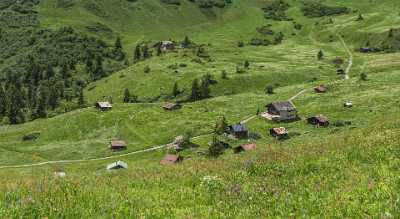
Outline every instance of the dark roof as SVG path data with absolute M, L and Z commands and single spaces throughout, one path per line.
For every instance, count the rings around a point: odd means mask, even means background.
M 244 132 L 248 131 L 246 126 L 243 124 L 237 124 L 232 126 L 230 127 L 232 127 L 232 131 L 235 132 Z
M 267 105 L 267 107 L 271 107 L 271 106 L 275 108 L 278 111 L 291 111 L 296 110 L 296 108 L 292 102 L 290 101 L 281 101 L 283 102 L 278 102 L 272 103 Z

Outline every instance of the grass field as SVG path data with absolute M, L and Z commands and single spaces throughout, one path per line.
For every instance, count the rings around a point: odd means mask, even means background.
M 132 51 L 137 42 L 170 39 L 181 40 L 186 34 L 198 44 L 204 44 L 212 59 L 201 64 L 192 61 L 196 56 L 189 50 L 180 50 L 140 62 L 89 85 L 84 94 L 89 103 L 112 98 L 115 107 L 109 112 L 100 112 L 90 107 L 53 117 L 15 126 L 0 126 L 0 218 L 272 218 L 396 218 L 400 217 L 399 202 L 399 178 L 400 88 L 399 53 L 360 54 L 355 51 L 370 34 L 378 34 L 398 26 L 399 13 L 393 9 L 400 5 L 395 1 L 323 1 L 330 5 L 343 5 L 352 9 L 352 13 L 333 17 L 334 23 L 324 24 L 325 18 L 305 18 L 301 12 L 301 1 L 288 1 L 291 7 L 286 13 L 304 27 L 294 31 L 292 21 L 273 21 L 264 19 L 261 8 L 263 1 L 236 1 L 228 7 L 206 12 L 188 1 L 183 1 L 182 6 L 167 6 L 156 0 L 130 2 L 121 0 L 99 1 L 74 1 L 61 7 L 56 0 L 43 0 L 37 8 L 42 26 L 52 28 L 68 25 L 112 42 L 117 35 L 122 37 L 127 52 Z M 231 125 L 255 115 L 258 110 L 264 111 L 266 103 L 289 99 L 304 89 L 308 89 L 293 100 L 302 119 L 292 123 L 276 124 L 257 116 L 247 122 L 250 131 L 260 135 L 256 150 L 240 154 L 227 150 L 218 159 L 205 156 L 216 121 L 224 115 Z M 8 166 L 39 163 L 46 161 L 90 159 L 124 154 L 170 143 L 176 136 L 189 133 L 199 147 L 182 151 L 185 160 L 180 165 L 162 166 L 158 163 L 168 151 L 163 149 L 117 158 L 21 168 L 4 168 Z M 191 103 L 185 103 L 181 110 L 166 113 L 161 107 L 175 82 L 189 95 L 193 79 L 203 77 L 208 72 L 219 82 L 211 87 L 211 98 Z M 275 31 L 281 31 L 286 35 L 282 44 L 270 46 L 251 46 L 246 43 L 258 34 L 256 28 L 270 23 Z M 340 57 L 345 61 L 341 68 L 345 68 L 349 56 L 338 37 L 339 33 L 355 57 L 347 81 L 337 75 L 332 60 Z M 331 125 L 327 128 L 318 128 L 308 125 L 305 118 L 323 113 L 330 118 Z M 158 98 L 150 103 L 122 104 L 122 96 L 126 87 L 142 100 Z M 278 141 L 270 137 L 268 129 L 284 125 L 289 131 L 291 139 Z M 129 148 L 122 152 L 111 152 L 107 147 L 109 140 L 118 138 L 125 140 Z M 128 162 L 128 170 L 106 171 L 106 165 L 117 160 Z M 328 93 L 316 94 L 312 88 L 320 84 L 328 84 Z M 22 141 L 23 135 L 40 131 L 37 141 Z M 243 73 L 236 73 L 236 65 L 250 61 L 250 68 Z M 275 85 L 275 94 L 267 95 L 264 90 L 267 85 Z M 65 171 L 68 175 L 64 178 L 54 177 L 54 171 Z M 324 50 L 324 60 L 316 60 L 318 50 Z M 234 147 L 248 140 L 228 140 Z M 353 101 L 354 108 L 343 108 L 345 101 Z M 188 66 L 174 69 L 168 66 L 182 63 Z M 236 43 L 242 39 L 247 45 L 239 49 Z M 228 79 L 221 79 L 222 70 L 228 71 Z M 368 80 L 360 80 L 360 73 L 367 73 Z M 364 21 L 356 22 L 359 12 L 363 14 Z M 148 73 L 143 72 L 146 65 L 152 70 Z

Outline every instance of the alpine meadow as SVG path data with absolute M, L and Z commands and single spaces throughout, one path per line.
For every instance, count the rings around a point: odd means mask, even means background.
M 400 218 L 400 1 L 396 0 L 0 0 L 0 218 L 297 218 Z

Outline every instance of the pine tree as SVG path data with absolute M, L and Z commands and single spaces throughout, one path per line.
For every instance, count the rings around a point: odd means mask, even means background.
M 322 60 L 324 58 L 324 54 L 322 50 L 319 50 L 318 54 L 317 55 L 318 60 Z
M 84 94 L 83 88 L 80 88 L 79 91 L 78 100 L 78 104 L 80 107 L 84 107 L 86 103 L 85 99 Z
M 137 62 L 141 60 L 141 49 L 140 45 L 136 45 L 134 52 L 134 62 Z
M 215 133 L 219 135 L 221 135 L 225 133 L 228 127 L 228 125 L 226 121 L 226 119 L 223 115 L 219 121 L 217 121 L 215 129 Z
M 24 98 L 20 88 L 19 90 L 15 85 L 11 85 L 7 92 L 9 96 L 8 98 L 10 101 L 8 115 L 9 120 L 11 124 L 19 124 L 24 122 L 25 121 L 25 117 L 23 111 L 23 104 L 24 106 L 23 100 Z
M 198 79 L 194 79 L 192 83 L 191 93 L 190 98 L 191 101 L 196 101 L 201 99 L 201 96 L 199 87 L 199 83 Z
M 178 84 L 179 83 L 175 82 L 172 90 L 172 95 L 175 97 L 179 95 L 180 93 L 179 86 L 178 88 Z
M 244 66 L 247 70 L 250 66 L 250 63 L 247 59 L 244 63 Z
M 188 36 L 185 36 L 184 41 L 182 43 L 182 47 L 184 48 L 188 48 L 191 44 L 191 42 Z
M 48 105 L 54 110 L 57 106 L 58 108 L 59 102 L 59 92 L 56 87 L 55 82 L 50 89 L 49 99 L 48 100 Z
M 105 72 L 103 68 L 103 57 L 99 55 L 97 55 L 95 59 L 95 65 L 93 75 L 94 73 L 94 78 L 92 79 L 97 80 L 105 76 Z
M 114 45 L 114 52 L 113 50 L 114 55 L 118 61 L 123 61 L 121 60 L 125 59 L 125 53 L 123 51 L 122 43 L 120 37 L 117 37 L 117 38 Z
M 158 43 L 157 46 L 157 56 L 161 56 L 162 54 L 162 43 Z
M 146 59 L 150 58 L 151 56 L 149 49 L 147 44 L 145 44 L 142 48 L 142 50 L 143 58 Z
M 41 85 L 40 90 L 38 97 L 38 102 L 35 114 L 34 113 L 34 118 L 46 118 L 47 116 L 47 108 L 49 97 L 49 90 L 47 86 Z
M 4 116 L 6 116 L 8 107 L 9 106 L 7 96 L 3 86 L 1 84 L 0 87 L 0 118 Z
M 228 79 L 228 78 L 226 70 L 222 70 L 221 73 L 221 78 L 224 79 Z
M 123 102 L 126 103 L 130 103 L 131 101 L 131 97 L 130 92 L 128 88 L 126 88 L 124 92 Z
M 357 20 L 357 21 L 361 21 L 364 20 L 364 19 L 361 13 L 359 13 Z
M 223 144 L 220 144 L 222 143 L 218 141 L 217 136 L 214 136 L 212 142 L 211 141 L 208 151 L 209 149 L 209 155 L 213 157 L 217 157 L 223 154 L 224 149 L 225 149 Z
M 208 81 L 207 80 L 203 80 L 201 81 L 200 90 L 200 98 L 206 98 L 210 97 L 210 91 L 211 93 L 209 86 L 210 85 Z

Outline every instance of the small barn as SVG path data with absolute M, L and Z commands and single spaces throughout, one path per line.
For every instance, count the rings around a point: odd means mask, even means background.
M 229 130 L 232 135 L 239 139 L 248 138 L 249 134 L 249 132 L 247 128 L 244 124 L 238 124 L 230 126 L 229 125 Z
M 255 144 L 243 144 L 239 146 L 234 148 L 234 152 L 237 153 L 243 152 L 244 151 L 248 151 L 256 149 L 257 145 Z
M 179 103 L 166 103 L 161 107 L 165 110 L 170 111 L 176 110 L 182 108 L 182 105 Z
M 172 41 L 161 41 L 160 44 L 161 50 L 167 51 L 168 50 L 174 50 L 175 48 L 175 43 Z
M 353 107 L 353 103 L 350 101 L 348 101 L 343 104 L 345 108 L 352 108 Z
M 320 93 L 326 93 L 327 91 L 327 87 L 324 85 L 320 85 L 314 88 L 315 92 Z
M 115 150 L 121 150 L 126 149 L 127 146 L 125 141 L 119 140 L 112 140 L 110 143 L 110 149 Z
M 127 169 L 128 167 L 127 163 L 126 163 L 122 161 L 118 161 L 113 163 L 112 163 L 108 165 L 107 166 L 107 170 L 123 169 Z
M 268 112 L 263 113 L 262 117 L 275 121 L 292 121 L 297 119 L 298 117 L 297 110 L 293 103 L 290 101 L 284 101 L 280 102 L 277 102 L 266 105 L 267 111 Z
M 179 155 L 175 155 L 169 154 L 165 156 L 160 162 L 161 165 L 170 165 L 178 163 L 182 161 L 183 159 L 183 157 Z
M 287 139 L 288 137 L 288 132 L 285 127 L 280 127 L 278 128 L 274 128 L 270 129 L 270 135 L 275 138 L 279 140 L 283 139 Z
M 112 104 L 108 102 L 97 102 L 96 105 L 95 105 L 97 109 L 104 111 L 111 110 L 112 108 Z
M 307 119 L 307 122 L 310 124 L 320 127 L 325 127 L 329 126 L 329 120 L 326 116 L 322 115 L 317 115 L 319 116 L 314 116 Z

